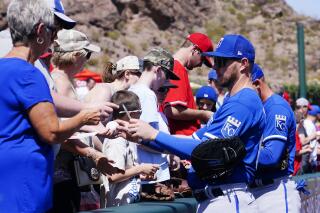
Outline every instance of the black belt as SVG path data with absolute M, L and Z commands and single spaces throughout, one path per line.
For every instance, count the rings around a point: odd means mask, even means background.
M 249 184 L 250 189 L 251 188 L 255 188 L 265 186 L 270 185 L 274 183 L 274 180 L 272 179 L 255 179 L 253 183 Z
M 193 195 L 198 202 L 201 202 L 208 199 L 212 199 L 212 197 L 208 197 L 208 196 L 205 189 L 200 189 L 202 190 L 197 190 L 193 191 Z M 217 197 L 224 195 L 222 190 L 220 189 L 222 188 L 213 188 L 209 187 L 211 188 L 207 189 L 210 195 L 211 194 L 214 198 Z

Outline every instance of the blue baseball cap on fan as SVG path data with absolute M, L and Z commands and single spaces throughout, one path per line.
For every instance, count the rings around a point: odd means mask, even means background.
M 258 64 L 254 64 L 251 74 L 251 76 L 252 82 L 253 82 L 258 79 L 262 79 L 260 78 L 264 77 L 264 74 L 261 68 Z
M 213 101 L 211 102 L 216 102 L 217 100 L 217 94 L 213 88 L 209 86 L 204 86 L 200 88 L 199 88 L 197 92 L 196 93 L 196 97 L 197 101 L 199 99 L 207 99 Z
M 208 80 L 217 80 L 217 75 L 216 70 L 212 69 L 211 69 L 208 74 Z
M 228 34 L 221 38 L 221 39 L 217 45 L 216 50 L 212 52 L 205 52 L 201 55 L 206 56 L 213 57 L 234 58 L 239 59 L 246 58 L 251 62 L 253 63 L 255 59 L 255 52 L 254 47 L 250 41 L 243 36 L 242 35 L 232 34 Z
M 54 13 L 57 18 L 58 18 L 59 22 L 64 29 L 71 29 L 76 25 L 76 21 L 75 21 L 69 17 L 65 15 L 65 11 L 62 3 L 61 0 L 46 0 L 48 4 Z
M 309 110 L 308 113 L 310 115 L 315 116 L 320 113 L 320 107 L 317 105 L 311 105 Z

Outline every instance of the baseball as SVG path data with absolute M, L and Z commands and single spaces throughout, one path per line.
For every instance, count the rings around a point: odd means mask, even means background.
M 119 125 L 118 123 L 114 121 L 111 121 L 107 123 L 106 128 L 110 129 L 111 131 L 115 131 Z

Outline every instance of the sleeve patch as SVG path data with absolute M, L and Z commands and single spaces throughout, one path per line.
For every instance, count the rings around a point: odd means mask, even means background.
M 225 137 L 225 138 L 234 136 L 239 128 L 241 124 L 241 122 L 235 118 L 231 116 L 228 116 L 227 120 L 226 121 L 221 130 L 222 135 Z
M 286 116 L 282 115 L 275 115 L 275 128 L 280 131 L 285 131 L 286 129 L 286 120 L 287 120 Z

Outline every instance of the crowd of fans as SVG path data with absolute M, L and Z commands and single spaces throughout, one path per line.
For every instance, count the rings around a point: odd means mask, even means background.
M 12 212 L 72 212 L 102 207 L 118 206 L 146 200 L 173 200 L 175 196 L 191 196 L 191 190 L 186 181 L 186 172 L 190 167 L 190 161 L 169 153 L 156 145 L 143 140 L 135 144 L 136 138 L 118 128 L 133 119 L 139 119 L 148 123 L 157 130 L 182 137 L 190 136 L 209 121 L 223 104 L 224 98 L 229 96 L 227 91 L 219 84 L 217 72 L 213 69 L 209 71 L 207 84 L 198 89 L 194 95 L 190 86 L 188 71 L 205 64 L 209 68 L 213 67 L 213 60 L 201 53 L 213 51 L 214 47 L 209 37 L 201 33 L 193 33 L 187 36 L 178 51 L 173 55 L 161 48 L 154 48 L 141 58 L 131 55 L 121 58 L 115 63 L 109 62 L 102 74 L 102 83 L 96 83 L 91 77 L 80 83 L 74 77 L 82 70 L 92 54 L 99 54 L 100 48 L 90 42 L 89 38 L 82 32 L 72 29 L 77 23 L 65 15 L 61 1 L 25 0 L 13 0 L 8 7 L 7 17 L 9 29 L 4 33 L 8 36 L 0 41 L 13 46 L 11 50 L 3 48 L 0 52 L 0 69 L 2 73 L 0 80 L 0 90 L 7 95 L 0 97 L 0 110 L 3 115 L 0 124 L 0 168 L 2 172 L 0 184 L 0 208 Z M 299 98 L 294 105 L 296 124 L 296 151 L 293 176 L 319 171 L 317 157 L 320 153 L 319 139 L 320 107 L 309 103 L 305 98 Z M 79 186 L 74 162 L 77 155 L 92 159 L 98 171 L 102 173 L 102 187 Z M 99 196 L 102 198 L 101 207 Z

